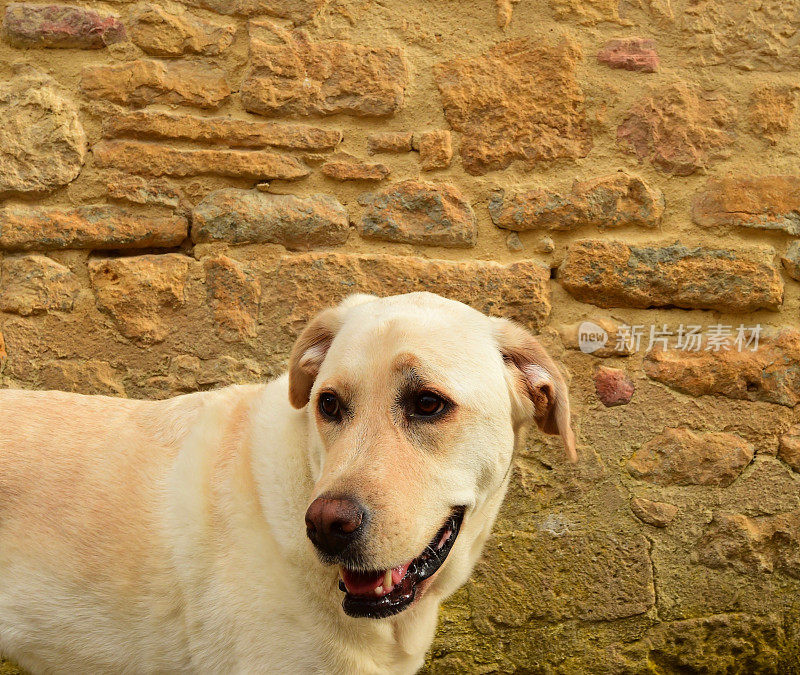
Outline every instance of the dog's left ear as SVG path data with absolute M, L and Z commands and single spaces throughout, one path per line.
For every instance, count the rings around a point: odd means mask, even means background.
M 572 430 L 569 400 L 566 384 L 557 366 L 533 335 L 519 325 L 504 319 L 496 319 L 496 337 L 500 350 L 514 377 L 514 402 L 520 422 L 528 421 L 532 418 L 543 432 L 553 435 L 561 435 L 569 462 L 577 462 L 574 434 Z
M 299 409 L 307 405 L 312 387 L 335 336 L 339 330 L 349 309 L 357 305 L 377 299 L 376 295 L 354 294 L 344 299 L 338 306 L 324 310 L 313 318 L 304 329 L 293 346 L 289 360 L 289 399 L 292 406 Z

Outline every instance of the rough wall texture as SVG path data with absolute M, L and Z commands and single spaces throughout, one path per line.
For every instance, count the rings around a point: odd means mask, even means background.
M 427 667 L 431 673 L 777 673 L 798 672 L 800 658 L 800 242 L 800 135 L 796 114 L 800 49 L 800 0 L 188 0 L 182 3 L 107 1 L 68 5 L 0 2 L 0 385 L 155 398 L 271 377 L 283 369 L 292 340 L 312 313 L 358 289 L 385 294 L 425 288 L 520 321 L 538 332 L 568 373 L 582 462 L 566 467 L 558 444 L 535 434 L 517 458 L 510 494 L 483 562 L 470 583 L 446 604 Z M 588 354 L 578 323 L 594 321 L 610 339 Z M 735 338 L 757 324 L 763 328 L 757 349 Z M 626 326 L 642 326 L 642 343 L 626 342 Z

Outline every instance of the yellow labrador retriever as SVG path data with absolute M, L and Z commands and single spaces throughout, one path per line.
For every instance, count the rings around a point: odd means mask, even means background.
M 154 402 L 48 392 L 0 390 L 0 652 L 35 673 L 412 673 L 420 667 L 433 637 L 440 602 L 467 580 L 489 533 L 508 485 L 512 455 L 529 422 L 562 437 L 569 459 L 576 459 L 567 392 L 558 368 L 530 334 L 518 326 L 432 294 L 414 293 L 384 299 L 358 294 L 313 319 L 293 346 L 288 374 L 264 386 L 236 386 Z

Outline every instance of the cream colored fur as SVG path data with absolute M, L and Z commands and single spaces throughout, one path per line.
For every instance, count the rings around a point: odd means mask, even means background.
M 569 453 L 574 453 L 566 391 L 557 369 L 526 331 L 429 293 L 380 299 L 359 295 L 322 315 L 299 340 L 290 374 L 262 386 L 237 386 L 152 403 L 54 392 L 0 391 L 0 652 L 35 673 L 412 673 L 420 667 L 434 634 L 439 603 L 466 581 L 482 549 L 508 486 L 512 454 L 531 420 L 564 437 Z M 468 507 L 462 530 L 450 555 L 411 608 L 387 620 L 351 619 L 342 612 L 337 567 L 322 565 L 305 533 L 304 512 L 315 497 L 329 489 L 354 492 L 376 513 L 369 530 L 370 553 L 376 570 L 396 565 L 419 555 L 455 504 Z M 407 435 L 391 420 L 397 367 L 411 363 L 436 381 L 459 405 L 448 423 Z M 352 422 L 342 434 L 319 430 L 314 394 L 330 383 L 351 388 L 356 405 Z

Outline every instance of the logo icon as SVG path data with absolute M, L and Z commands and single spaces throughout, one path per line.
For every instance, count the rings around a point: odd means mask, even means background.
M 607 332 L 600 326 L 590 321 L 583 321 L 578 328 L 578 343 L 580 351 L 587 354 L 590 354 L 602 348 L 607 344 L 608 338 Z

